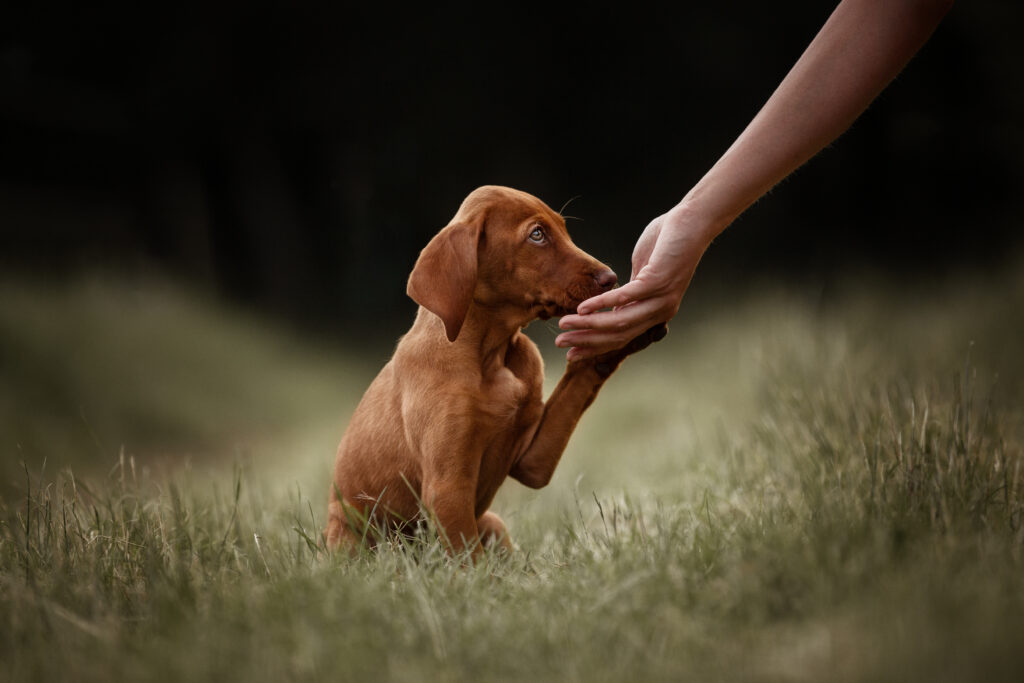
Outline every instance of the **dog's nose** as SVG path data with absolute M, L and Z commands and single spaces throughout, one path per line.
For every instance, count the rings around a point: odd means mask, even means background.
M 598 286 L 603 290 L 607 291 L 614 287 L 617 283 L 617 276 L 611 269 L 606 269 L 597 273 L 593 276 Z

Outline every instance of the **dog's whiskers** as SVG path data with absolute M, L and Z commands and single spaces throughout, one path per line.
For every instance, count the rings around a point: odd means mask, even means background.
M 558 212 L 561 216 L 565 210 L 571 203 L 577 199 L 581 198 L 582 195 L 575 195 L 566 201 Z M 569 216 L 563 216 L 563 218 L 576 218 Z

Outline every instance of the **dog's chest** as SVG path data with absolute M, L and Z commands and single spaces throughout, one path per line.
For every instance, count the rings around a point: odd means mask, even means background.
M 481 389 L 480 402 L 479 406 L 488 417 L 498 422 L 506 422 L 514 420 L 527 396 L 528 388 L 526 383 L 507 368 L 503 368 L 483 379 Z
M 521 417 L 524 410 L 534 403 L 540 403 L 543 369 L 539 354 L 531 341 L 522 334 L 517 334 L 511 341 L 502 363 L 491 365 L 481 377 L 481 396 L 485 411 L 496 423 L 496 428 L 500 430 L 513 429 Z
M 508 474 L 519 451 L 532 426 L 536 424 L 543 409 L 540 399 L 540 382 L 531 382 L 517 376 L 507 368 L 500 376 L 494 378 L 484 393 L 486 399 L 481 406 L 483 421 L 482 426 L 487 435 L 480 465 L 478 484 L 478 504 L 487 506 Z

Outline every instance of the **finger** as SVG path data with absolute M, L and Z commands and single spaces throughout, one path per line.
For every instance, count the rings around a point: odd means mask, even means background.
M 663 303 L 659 299 L 654 298 L 633 302 L 624 306 L 608 311 L 602 311 L 584 316 L 576 315 L 568 315 L 559 320 L 559 326 L 566 330 L 595 330 L 618 333 L 633 329 L 638 333 L 645 330 L 652 325 L 665 320 L 658 315 Z
M 596 357 L 615 350 L 620 347 L 613 344 L 609 344 L 596 347 L 574 347 L 569 350 L 566 355 L 567 361 L 574 361 L 583 360 Z
M 604 319 L 615 318 L 611 323 L 596 325 L 590 329 L 580 329 L 567 331 L 557 336 L 554 343 L 559 347 L 601 347 L 620 348 L 642 333 L 658 325 L 653 315 L 657 310 L 641 311 L 639 315 L 623 315 L 623 309 L 587 316 L 587 322 L 594 322 L 589 319 L 599 316 Z M 651 308 L 644 305 L 645 301 L 627 308 Z
M 559 319 L 559 328 L 566 330 L 611 329 L 618 325 L 624 324 L 622 311 L 638 306 L 640 302 L 633 302 L 610 310 L 603 310 L 585 315 L 569 314 Z
M 623 339 L 623 335 L 617 334 L 603 335 L 597 332 L 591 331 L 580 333 L 585 336 L 583 343 L 572 346 L 567 353 L 567 360 L 572 361 L 595 357 L 616 350 L 623 349 L 628 354 L 636 353 L 661 340 L 668 334 L 668 328 L 666 323 L 659 323 L 649 328 L 642 333 Z M 632 330 L 627 334 L 633 334 Z
M 597 314 L 585 316 L 574 314 L 570 314 L 561 318 L 558 323 L 559 327 L 564 330 L 569 330 L 588 329 L 592 326 L 593 319 Z
M 631 330 L 611 332 L 589 331 L 577 331 L 565 333 L 556 338 L 555 343 L 559 348 L 573 347 L 586 348 L 605 347 L 620 348 L 633 338 L 629 336 Z
M 652 248 L 645 248 L 642 253 L 634 253 L 631 265 L 630 282 L 635 281 L 639 274 L 649 263 L 652 251 Z
M 581 315 L 587 315 L 605 308 L 620 307 L 632 302 L 646 298 L 653 293 L 653 287 L 643 280 L 633 280 L 623 286 L 586 300 L 579 304 L 576 311 Z

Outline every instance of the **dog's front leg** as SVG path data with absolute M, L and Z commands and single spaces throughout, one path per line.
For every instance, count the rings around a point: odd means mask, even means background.
M 427 512 L 433 517 L 446 548 L 455 555 L 469 548 L 475 558 L 480 551 L 480 541 L 475 507 L 479 460 L 474 463 L 465 457 L 472 449 L 462 451 L 455 448 L 437 454 L 425 468 L 422 492 L 422 502 Z
M 640 335 L 623 348 L 594 358 L 569 363 L 563 376 L 547 401 L 533 438 L 511 468 L 510 475 L 525 485 L 534 488 L 541 488 L 548 484 L 576 425 L 583 413 L 596 397 L 602 385 L 628 355 L 639 351 L 664 337 L 667 332 L 666 326 L 661 324 Z

